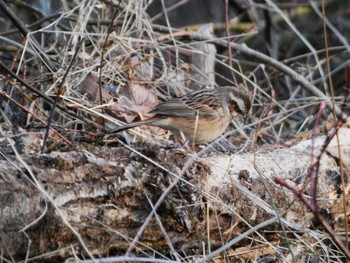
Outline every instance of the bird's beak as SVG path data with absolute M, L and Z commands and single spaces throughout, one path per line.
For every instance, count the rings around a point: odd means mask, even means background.
M 249 113 L 244 116 L 243 117 L 243 121 L 244 125 L 248 125 L 247 124 L 249 121 L 251 116 Z

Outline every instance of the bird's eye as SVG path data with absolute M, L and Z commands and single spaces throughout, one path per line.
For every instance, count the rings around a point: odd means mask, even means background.
M 235 101 L 231 101 L 228 106 L 229 106 L 229 109 L 231 113 L 238 112 L 236 113 L 240 113 L 240 110 L 239 110 L 236 102 Z

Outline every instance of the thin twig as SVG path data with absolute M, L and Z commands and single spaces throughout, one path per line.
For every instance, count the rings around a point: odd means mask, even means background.
M 170 249 L 171 253 L 171 255 L 175 257 L 179 263 L 180 261 L 181 263 L 180 256 L 176 251 L 172 243 L 171 242 L 170 238 L 166 231 L 166 230 L 163 225 L 159 216 L 156 211 L 154 211 L 154 215 L 160 229 Z M 154 206 L 151 199 L 150 198 L 146 192 L 144 192 L 147 199 L 149 203 L 152 208 L 152 210 L 154 210 Z
M 228 39 L 227 42 L 227 46 L 228 54 L 229 64 L 230 68 L 233 68 L 232 61 L 232 49 L 229 43 L 230 43 L 230 39 L 229 20 L 229 14 L 228 16 L 229 8 L 229 1 L 227 0 L 225 0 L 225 27 L 226 35 Z M 235 84 L 238 85 L 237 80 L 233 71 L 231 71 L 231 74 Z
M 347 199 L 345 191 L 345 182 L 344 167 L 341 148 L 340 147 L 340 142 L 339 135 L 340 134 L 336 133 L 337 147 L 339 159 L 339 167 L 342 189 L 343 189 L 342 198 L 343 211 L 344 215 L 344 220 L 345 232 L 348 233 L 349 231 L 347 211 Z M 325 45 L 326 53 L 325 51 L 326 57 L 326 64 L 328 73 L 330 73 L 331 69 L 328 48 L 328 43 L 327 28 L 326 24 L 327 20 L 325 13 L 325 2 L 326 1 L 322 0 L 322 16 L 324 36 Z M 333 83 L 331 74 L 328 75 L 329 85 L 330 89 L 332 98 L 333 105 L 335 105 L 335 97 Z M 349 244 L 348 235 L 345 235 L 345 243 L 346 247 L 349 247 Z M 338 120 L 337 119 L 336 113 L 333 107 L 333 116 L 334 120 Z M 347 44 L 347 47 L 349 51 L 349 46 L 347 41 L 346 40 L 342 43 Z M 344 100 L 345 102 L 345 97 Z
M 206 262 L 207 262 L 213 258 L 215 256 L 223 252 L 239 242 L 250 235 L 251 234 L 273 223 L 277 220 L 277 217 L 276 216 L 263 222 L 251 228 L 245 232 L 241 234 L 216 250 L 200 259 L 196 260 L 195 263 Z
M 108 40 L 109 37 L 112 32 L 113 21 L 114 21 L 120 9 L 117 7 L 113 15 L 111 22 L 108 26 L 107 32 L 101 53 L 100 67 L 98 84 L 99 97 L 100 105 L 104 104 L 103 103 L 102 88 L 102 73 L 104 58 L 105 51 Z M 120 0 L 118 3 L 120 4 Z
M 32 29 L 38 26 L 47 21 L 58 18 L 59 17 L 62 15 L 62 12 L 58 12 L 44 17 L 27 26 L 28 29 Z M 19 28 L 11 30 L 5 32 L 1 32 L 0 35 L 0 36 L 4 36 L 14 34 L 19 32 Z
M 1 68 L 6 71 L 9 75 L 15 79 L 24 86 L 35 94 L 36 94 L 44 100 L 52 105 L 54 104 L 54 99 L 53 99 L 40 91 L 29 84 L 26 81 L 16 74 L 11 70 L 1 61 L 0 62 L 0 68 Z M 82 121 L 88 123 L 94 127 L 96 127 L 100 129 L 104 129 L 101 127 L 95 122 L 87 118 L 82 117 L 84 116 L 79 116 L 73 111 L 64 106 L 57 104 L 56 107 L 62 111 L 73 117 Z
M 74 54 L 71 60 L 59 85 L 58 84 L 58 89 L 57 94 L 55 97 L 54 103 L 52 105 L 51 109 L 47 122 L 47 126 L 45 134 L 43 140 L 43 144 L 41 150 L 42 151 L 44 151 L 50 128 L 54 111 L 55 111 L 59 98 L 62 92 L 63 86 L 70 70 L 77 55 L 81 45 L 83 43 L 84 39 L 83 37 L 79 42 L 77 46 Z
M 274 180 L 276 183 L 290 190 L 297 198 L 301 200 L 301 201 L 312 213 L 317 220 L 322 224 L 324 228 L 330 235 L 339 248 L 345 255 L 350 260 L 350 252 L 347 246 L 343 244 L 342 240 L 338 236 L 337 234 L 328 223 L 324 217 L 320 213 L 317 203 L 317 182 L 318 176 L 317 176 L 320 166 L 321 157 L 325 152 L 331 140 L 335 137 L 338 132 L 340 125 L 338 125 L 327 137 L 321 148 L 316 161 L 311 163 L 309 170 L 309 176 L 311 179 L 311 192 L 312 198 L 310 202 L 305 197 L 303 189 L 299 190 L 291 186 L 283 179 L 279 177 L 275 177 Z M 323 108 L 321 105 L 319 112 L 322 112 Z M 317 122 L 315 126 L 319 126 Z
M 30 32 L 24 24 L 13 12 L 5 3 L 3 0 L 0 0 L 0 8 L 11 21 L 18 29 L 22 35 L 26 38 L 27 38 Z M 51 61 L 41 49 L 41 45 L 39 44 L 35 38 L 31 38 L 31 42 L 32 41 L 34 45 L 32 46 L 42 55 L 41 57 L 45 63 L 44 63 L 48 68 L 51 72 L 56 72 L 57 70 L 53 63 Z
M 46 122 L 43 120 L 36 114 L 32 111 L 31 111 L 13 99 L 4 91 L 2 91 L 1 93 L 0 91 L 0 96 L 1 96 L 7 99 L 13 103 L 18 107 L 22 109 L 24 111 L 31 115 L 40 122 L 44 125 L 47 126 L 47 122 Z M 58 132 L 57 130 L 53 129 L 53 132 L 56 134 L 67 143 L 71 145 L 73 145 L 71 141 L 70 141 Z
M 279 177 L 276 177 L 275 180 L 276 183 L 288 189 L 300 200 L 304 203 L 304 204 L 314 215 L 323 226 L 326 231 L 331 235 L 333 239 L 336 244 L 346 256 L 349 260 L 350 258 L 350 252 L 348 248 L 344 245 L 342 241 L 338 236 L 337 234 L 328 223 L 326 219 L 320 214 L 318 210 L 313 210 L 313 209 L 312 205 L 308 202 L 307 198 L 299 191 L 291 186 L 283 179 Z

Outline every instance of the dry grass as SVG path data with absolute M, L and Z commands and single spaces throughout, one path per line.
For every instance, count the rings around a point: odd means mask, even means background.
M 16 61 L 12 69 L 28 83 L 52 98 L 60 91 L 58 103 L 74 110 L 75 115 L 68 114 L 62 110 L 56 108 L 51 127 L 76 143 L 82 140 L 94 140 L 99 128 L 109 129 L 130 121 L 145 118 L 147 111 L 155 102 L 154 95 L 161 100 L 186 93 L 191 89 L 207 84 L 205 78 L 208 74 L 193 66 L 190 59 L 195 54 L 207 55 L 198 50 L 198 43 L 213 43 L 220 51 L 215 58 L 215 63 L 220 66 L 216 73 L 218 82 L 235 85 L 232 75 L 250 89 L 254 103 L 251 122 L 237 129 L 232 126 L 225 135 L 188 157 L 180 171 L 175 173 L 140 152 L 136 142 L 142 140 L 165 148 L 174 140 L 169 133 L 145 128 L 137 129 L 120 135 L 119 145 L 128 148 L 151 165 L 160 166 L 172 178 L 172 182 L 153 205 L 154 210 L 148 216 L 136 236 L 128 237 L 130 245 L 123 256 L 107 258 L 98 262 L 169 262 L 190 261 L 201 262 L 204 258 L 219 262 L 232 262 L 236 259 L 255 261 L 311 262 L 317 258 L 320 262 L 338 262 L 344 260 L 344 256 L 334 245 L 332 240 L 322 228 L 306 227 L 297 231 L 294 222 L 280 223 L 280 229 L 261 231 L 284 216 L 272 204 L 262 204 L 259 199 L 253 204 L 275 209 L 276 217 L 256 225 L 251 225 L 231 207 L 215 196 L 206 196 L 212 207 L 216 205 L 225 206 L 248 230 L 228 240 L 223 239 L 221 245 L 211 249 L 209 224 L 220 226 L 218 222 L 207 222 L 206 243 L 202 240 L 194 254 L 186 254 L 173 244 L 156 211 L 169 193 L 179 182 L 191 185 L 183 177 L 190 165 L 199 160 L 205 162 L 208 152 L 237 154 L 241 152 L 258 150 L 262 145 L 278 144 L 282 145 L 289 140 L 311 137 L 310 130 L 315 129 L 319 132 L 337 122 L 331 109 L 333 101 L 343 115 L 347 113 L 348 104 L 342 88 L 346 80 L 339 77 L 348 64 L 349 46 L 344 35 L 335 27 L 327 27 L 333 37 L 328 47 L 317 46 L 307 38 L 307 26 L 305 19 L 312 12 L 318 13 L 321 6 L 308 6 L 306 14 L 297 12 L 306 11 L 295 5 L 288 16 L 272 1 L 266 1 L 266 5 L 250 6 L 261 15 L 261 10 L 268 9 L 275 24 L 274 38 L 282 40 L 264 45 L 260 43 L 262 37 L 258 20 L 229 38 L 232 43 L 232 67 L 228 62 L 230 58 L 227 52 L 227 37 L 217 37 L 213 39 L 200 33 L 170 27 L 169 17 L 165 16 L 166 26 L 154 24 L 148 13 L 147 1 L 132 0 L 113 6 L 104 1 L 83 0 L 79 2 L 61 1 L 65 11 L 48 21 L 44 26 L 29 33 L 25 45 L 16 44 L 20 49 L 6 58 Z M 20 116 L 20 122 L 31 127 L 36 126 L 39 120 L 46 121 L 50 114 L 41 99 L 36 99 L 12 79 L 3 76 L 4 81 L 10 81 L 15 94 L 23 94 L 22 104 L 28 111 Z M 139 243 L 140 236 L 154 217 L 167 243 L 171 257 Z M 94 254 L 85 244 L 79 232 L 67 221 L 61 207 L 57 206 L 45 189 L 37 188 L 55 208 L 65 225 L 69 227 L 92 259 Z M 2 110 L 3 122 L 16 126 L 16 118 L 10 117 L 17 105 Z M 255 57 L 254 49 L 244 49 L 243 42 L 249 47 L 255 47 L 257 53 L 266 51 L 271 55 L 264 57 Z M 291 41 L 283 29 L 299 41 L 292 42 L 300 48 L 288 44 L 283 48 L 283 42 Z M 328 103 L 328 109 L 318 110 L 324 100 Z M 83 82 L 87 87 L 89 95 L 80 91 Z M 216 24 L 215 33 L 220 35 L 220 24 Z M 274 49 L 278 49 L 278 59 L 273 59 Z M 332 10 L 330 16 L 345 14 Z M 140 93 L 130 95 L 131 87 Z M 109 231 L 116 231 L 108 226 L 100 226 Z M 320 122 L 315 124 L 318 111 L 320 115 Z M 318 23 L 322 25 L 322 17 L 317 17 Z M 44 60 L 51 61 L 52 65 L 45 65 Z M 340 79 L 328 81 L 329 76 Z M 105 142 L 116 138 L 105 137 Z M 87 81 L 91 73 L 95 78 Z M 206 216 L 211 212 L 207 205 Z M 235 28 L 241 24 L 236 19 Z M 80 253 L 70 246 L 73 253 Z M 138 258 L 132 255 L 137 250 Z M 318 35 L 322 42 L 324 35 Z M 329 75 L 328 60 L 331 65 Z M 71 62 L 72 68 L 66 70 Z M 332 118 L 334 122 L 326 122 Z M 331 82 L 338 86 L 332 87 Z

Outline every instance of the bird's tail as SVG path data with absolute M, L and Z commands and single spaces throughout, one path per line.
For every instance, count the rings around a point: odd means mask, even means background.
M 149 125 L 154 121 L 148 120 L 143 120 L 145 121 L 140 121 L 128 124 L 125 125 L 111 130 L 106 131 L 106 134 L 110 134 L 117 133 L 136 127 L 138 127 L 144 125 Z

